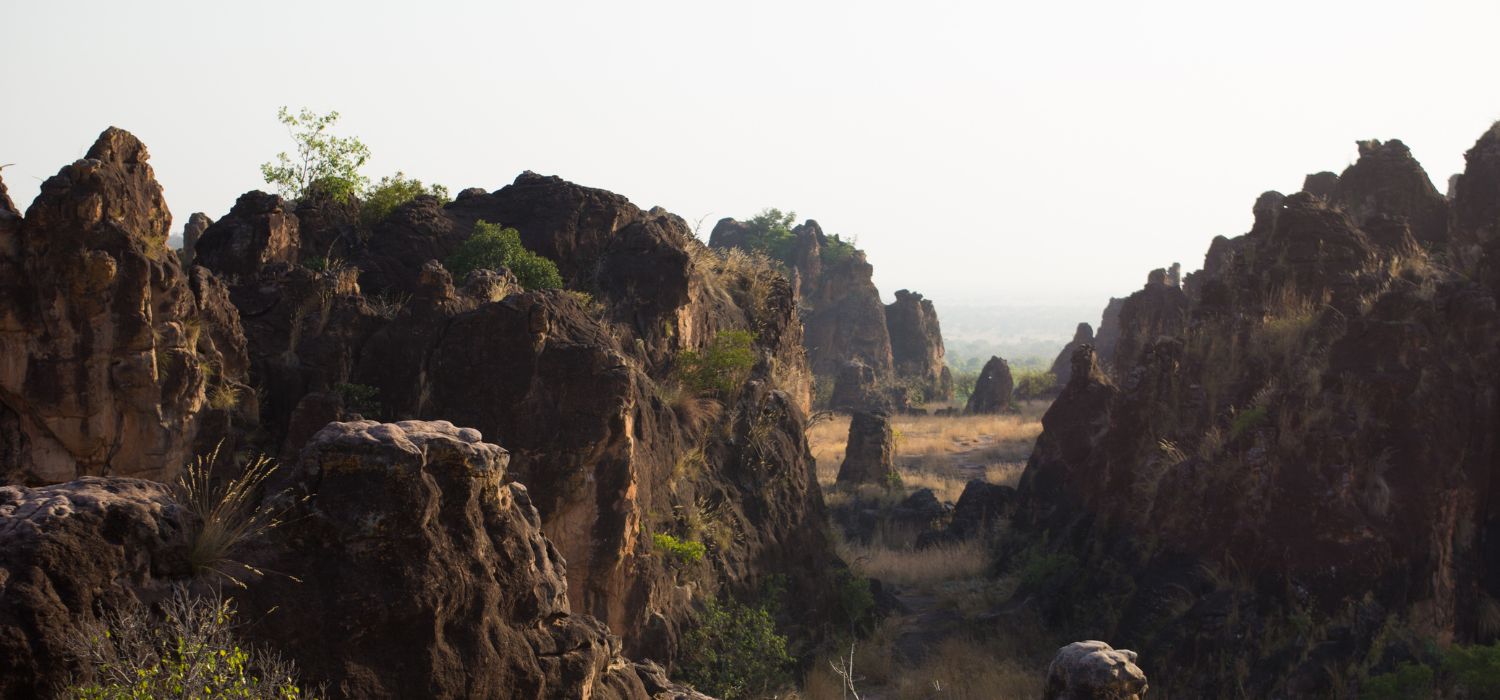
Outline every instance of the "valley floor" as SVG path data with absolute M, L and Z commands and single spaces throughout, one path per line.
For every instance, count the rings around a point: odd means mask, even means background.
M 875 629 L 815 665 L 804 678 L 799 700 L 848 700 L 855 697 L 835 666 L 847 673 L 852 664 L 853 689 L 861 700 L 951 700 L 1040 697 L 1046 664 L 1061 644 L 1028 614 L 998 612 L 1016 588 L 1015 576 L 994 576 L 993 541 L 1004 534 L 1004 523 L 991 536 L 924 548 L 914 546 L 919 532 L 882 523 L 866 544 L 835 526 L 841 555 L 859 575 L 880 580 L 905 610 L 884 618 Z M 834 483 L 846 443 L 849 417 L 838 417 L 812 426 L 808 436 L 827 501 L 833 509 L 850 505 L 888 509 L 920 489 L 930 488 L 940 502 L 955 503 L 969 480 L 978 478 L 996 484 L 1016 486 L 1041 426 L 1040 419 L 1048 404 L 1028 401 L 1017 414 L 994 416 L 897 416 L 892 419 L 902 486 L 889 491 L 877 487 L 845 488 Z

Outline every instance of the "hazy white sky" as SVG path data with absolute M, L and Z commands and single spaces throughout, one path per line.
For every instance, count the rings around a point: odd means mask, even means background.
M 1178 260 L 1196 270 L 1213 235 L 1243 233 L 1256 195 L 1269 188 L 1295 192 L 1307 172 L 1342 169 L 1354 159 L 1356 138 L 1403 138 L 1439 184 L 1462 167 L 1462 154 L 1500 113 L 1497 2 L 1121 2 L 1017 3 L 619 2 L 83 2 L 0 0 L 0 163 L 13 196 L 24 209 L 43 179 L 82 154 L 106 125 L 125 127 L 146 141 L 179 227 L 194 210 L 220 217 L 242 191 L 263 187 L 256 167 L 290 144 L 274 115 L 279 105 L 343 112 L 342 132 L 358 136 L 374 150 L 369 175 L 404 172 L 452 187 L 499 188 L 525 168 L 618 192 L 642 206 L 661 205 L 689 219 L 746 216 L 771 205 L 816 218 L 830 232 L 856 236 L 869 253 L 884 295 L 906 286 L 939 302 L 1096 303 L 1139 287 L 1149 269 Z

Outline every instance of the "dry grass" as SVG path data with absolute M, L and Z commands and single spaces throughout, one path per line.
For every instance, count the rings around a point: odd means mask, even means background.
M 969 479 L 981 478 L 991 483 L 1013 485 L 1017 482 L 1041 429 L 1040 417 L 1047 405 L 1041 402 L 1027 402 L 1020 413 L 994 416 L 894 416 L 891 423 L 897 438 L 897 466 L 905 485 L 911 488 L 931 488 L 940 500 L 956 501 Z M 843 460 L 850 420 L 848 416 L 837 416 L 808 428 L 809 447 L 817 464 L 819 481 L 826 489 L 834 484 L 839 466 Z
M 219 575 L 235 584 L 242 585 L 237 575 L 242 572 L 258 573 L 251 567 L 230 558 L 232 551 L 240 544 L 278 526 L 280 513 L 263 505 L 260 500 L 265 483 L 276 470 L 275 462 L 263 456 L 250 461 L 238 475 L 215 483 L 211 473 L 220 453 L 217 446 L 211 453 L 199 456 L 183 470 L 177 485 L 178 501 L 199 519 L 198 529 L 193 535 L 189 559 L 197 573 Z
M 1042 696 L 1043 672 L 1018 661 L 1001 644 L 962 638 L 947 639 L 921 662 L 909 665 L 892 662 L 894 639 L 899 631 L 898 622 L 890 620 L 870 639 L 856 646 L 853 657 L 854 684 L 861 697 L 897 700 L 991 700 L 1030 699 Z M 793 697 L 802 700 L 849 700 L 851 696 L 844 691 L 843 682 L 833 665 L 841 665 L 848 660 L 848 651 L 813 667 L 804 679 L 801 691 Z
M 920 549 L 900 545 L 892 547 L 883 538 L 877 537 L 870 544 L 842 543 L 838 546 L 840 556 L 860 575 L 900 586 L 930 586 L 945 582 L 980 577 L 988 570 L 991 562 L 988 543 L 977 538 Z

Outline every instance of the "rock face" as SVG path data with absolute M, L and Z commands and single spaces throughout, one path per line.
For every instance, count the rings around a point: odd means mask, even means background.
M 1044 700 L 1138 700 L 1145 695 L 1149 687 L 1145 675 L 1136 664 L 1137 653 L 1127 650 L 1116 650 L 1100 640 L 1073 643 L 1060 649 L 1049 666 L 1046 685 L 1043 696 Z
M 47 180 L 23 219 L 5 197 L 0 218 L 0 482 L 38 484 L 66 481 L 88 473 L 170 478 L 199 446 L 203 421 L 226 424 L 249 392 L 235 366 L 244 346 L 233 347 L 237 315 L 212 278 L 190 280 L 166 245 L 171 219 L 143 145 L 126 131 L 107 129 L 84 157 Z
M 788 573 L 788 613 L 820 605 L 833 591 L 822 503 L 802 432 L 811 391 L 792 286 L 770 267 L 723 259 L 694 239 L 684 220 L 660 209 L 642 210 L 616 194 L 526 172 L 498 192 L 469 191 L 449 205 L 421 196 L 356 235 L 322 228 L 345 225 L 334 208 L 318 207 L 319 218 L 291 226 L 278 206 L 241 206 L 217 223 L 248 231 L 285 230 L 288 249 L 306 251 L 308 238 L 346 246 L 347 263 L 320 270 L 265 259 L 258 248 L 246 248 L 249 260 L 201 258 L 199 263 L 237 276 L 230 295 L 243 313 L 253 379 L 264 388 L 260 423 L 273 452 L 292 459 L 305 441 L 331 419 L 446 420 L 472 426 L 511 450 L 510 474 L 527 485 L 548 536 L 568 563 L 570 607 L 608 623 L 630 654 L 670 662 L 697 598 L 751 593 L 768 574 Z M 457 281 L 441 266 L 481 220 L 517 229 L 528 249 L 554 258 L 569 290 L 524 291 L 507 272 L 477 272 Z M 726 331 L 754 332 L 749 380 L 727 392 L 698 395 L 691 388 L 668 400 L 682 352 L 706 350 Z M 706 565 L 681 572 L 652 546 L 655 532 L 708 543 Z
M 1112 361 L 1121 334 L 1119 316 L 1125 300 L 1121 298 L 1111 298 L 1102 313 L 1101 322 L 1097 330 L 1093 344 L 1101 360 L 1107 363 Z
M 986 363 L 977 379 L 966 407 L 966 414 L 996 414 L 1010 411 L 1014 386 L 1014 381 L 1008 363 L 998 356 L 993 356 Z
M 899 480 L 894 464 L 894 437 L 888 414 L 860 411 L 852 415 L 845 455 L 837 476 L 838 483 L 886 485 L 892 483 L 892 478 Z
M 266 572 L 224 592 L 233 596 L 245 625 L 236 632 L 295 658 L 309 682 L 328 682 L 335 697 L 495 697 L 691 700 L 703 697 L 667 682 L 655 666 L 631 664 L 619 655 L 619 640 L 594 618 L 569 614 L 563 562 L 543 535 L 523 485 L 505 482 L 506 451 L 480 440 L 478 432 L 444 423 L 332 423 L 317 436 L 271 496 L 289 523 L 232 552 L 235 558 Z M 0 655 L 0 698 L 46 697 L 78 677 L 69 645 L 98 614 L 138 600 L 150 604 L 180 585 L 202 590 L 207 582 L 195 579 L 188 552 L 199 522 L 161 484 L 134 479 L 88 477 L 43 488 L 0 487 Z
M 898 381 L 910 382 L 919 387 L 926 401 L 947 401 L 952 398 L 953 390 L 951 374 L 945 363 L 945 354 L 939 321 L 933 304 L 920 294 L 904 290 L 895 292 L 896 302 L 885 306 L 885 316 L 891 344 L 894 372 Z
M 274 263 L 296 264 L 300 241 L 297 218 L 281 197 L 254 190 L 241 196 L 228 214 L 204 230 L 194 249 L 194 256 L 198 263 L 222 275 L 232 278 L 256 275 L 263 266 Z
M 189 533 L 197 521 L 175 502 L 162 484 L 135 479 L 87 477 L 64 484 L 38 488 L 0 486 L 0 659 L 0 699 L 49 697 L 73 681 L 78 669 L 69 650 L 84 622 L 95 620 L 100 610 L 134 600 L 153 601 L 168 593 L 170 580 L 191 575 L 188 555 Z
M 1071 377 L 1072 357 L 1079 348 L 1085 345 L 1094 345 L 1095 341 L 1092 327 L 1087 323 L 1079 323 L 1073 338 L 1064 348 L 1052 365 L 1050 373 L 1054 375 L 1057 388 L 1064 386 L 1069 382 Z
M 881 382 L 889 380 L 893 373 L 892 345 L 882 302 L 872 279 L 873 270 L 864 253 L 847 243 L 825 235 L 816 221 L 808 220 L 790 231 L 794 238 L 779 261 L 792 272 L 805 330 L 803 336 L 809 364 L 813 374 L 827 381 L 835 378 L 849 361 L 857 360 L 870 367 Z M 710 237 L 710 246 L 717 249 L 762 250 L 764 246 L 759 239 L 763 234 L 745 223 L 727 218 L 717 223 Z
M 482 440 L 478 432 L 441 421 L 330 423 L 310 441 L 288 478 L 287 518 L 297 526 L 273 529 L 248 557 L 263 571 L 276 571 L 250 583 L 239 599 L 247 619 L 259 620 L 248 632 L 297 659 L 307 679 L 327 682 L 339 696 L 360 698 L 421 697 L 648 698 L 636 669 L 620 657 L 619 640 L 594 618 L 570 614 L 564 561 L 541 531 L 539 517 L 524 486 L 506 480 L 508 452 Z
M 1122 305 L 1119 350 L 1108 366 L 1087 346 L 1074 353 L 1070 381 L 1044 417 L 1043 430 L 1022 479 L 1015 527 L 1070 563 L 1072 593 L 1024 591 L 1055 626 L 1102 631 L 1172 671 L 1155 679 L 1172 696 L 1325 697 L 1358 690 L 1365 676 L 1391 671 L 1432 643 L 1488 644 L 1497 638 L 1484 616 L 1500 592 L 1500 549 L 1489 541 L 1497 526 L 1493 480 L 1500 454 L 1491 436 L 1500 422 L 1497 289 L 1485 273 L 1493 259 L 1493 232 L 1456 214 L 1448 230 L 1436 230 L 1432 188 L 1403 147 L 1366 143 L 1360 162 L 1317 192 L 1261 196 L 1249 234 L 1214 240 L 1192 298 L 1154 279 Z M 1482 211 L 1500 190 L 1465 189 L 1500 163 L 1487 133 L 1473 149 L 1451 205 L 1454 211 Z

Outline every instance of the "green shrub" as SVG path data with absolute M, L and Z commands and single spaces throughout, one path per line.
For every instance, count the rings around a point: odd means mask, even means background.
M 699 625 L 685 636 L 681 647 L 683 654 L 678 666 L 679 677 L 702 692 L 727 700 L 737 700 L 760 696 L 789 683 L 792 661 L 786 649 L 786 638 L 776 633 L 772 616 L 765 608 L 744 606 L 732 601 L 721 603 L 708 601 L 699 618 Z
M 855 630 L 867 631 L 874 619 L 875 603 L 869 579 L 858 575 L 847 569 L 840 569 L 836 575 L 839 597 L 839 606 L 843 619 Z
M 1362 700 L 1418 700 L 1431 697 L 1435 686 L 1435 674 L 1431 668 L 1422 664 L 1405 662 L 1392 672 L 1371 677 L 1364 682 L 1360 696 Z
M 978 370 L 963 370 L 950 366 L 950 371 L 952 378 L 954 390 L 954 399 L 956 403 L 962 404 L 966 403 L 972 394 L 980 373 Z
M 1256 406 L 1238 413 L 1231 424 L 1230 439 L 1234 440 L 1266 423 L 1268 416 L 1268 409 L 1263 406 Z
M 1020 585 L 1025 589 L 1037 589 L 1050 586 L 1059 582 L 1071 581 L 1077 577 L 1080 567 L 1078 558 L 1066 552 L 1045 552 L 1039 545 L 1022 555 L 1018 573 Z
M 380 413 L 381 405 L 377 398 L 380 389 L 369 385 L 353 383 L 340 383 L 335 386 L 335 390 L 340 396 L 346 409 L 352 412 L 360 414 L 368 419 L 372 419 Z
M 322 272 L 328 269 L 328 262 L 327 258 L 320 256 L 309 256 L 301 260 L 300 264 L 305 268 L 315 272 Z
M 747 243 L 751 251 L 763 253 L 772 259 L 786 264 L 790 262 L 795 249 L 796 237 L 791 231 L 795 221 L 795 212 L 782 212 L 778 209 L 768 207 L 745 222 L 746 227 L 753 233 Z
M 1370 677 L 1362 684 L 1360 697 L 1364 700 L 1391 700 L 1424 699 L 1434 697 L 1441 689 L 1443 697 L 1500 698 L 1500 642 L 1488 645 L 1456 645 L 1437 653 L 1435 670 L 1432 665 L 1416 662 L 1402 662 L 1394 671 Z
M 853 257 L 857 250 L 854 238 L 846 242 L 837 234 L 826 237 L 823 243 L 820 254 L 821 261 L 826 265 L 835 264 L 846 259 Z
M 669 534 L 658 533 L 653 535 L 654 546 L 659 550 L 683 563 L 695 563 L 702 560 L 706 552 L 706 548 L 703 543 L 690 540 L 681 540 Z
M 337 199 L 355 195 L 366 187 L 368 180 L 358 172 L 370 156 L 369 149 L 356 138 L 333 136 L 329 131 L 340 119 L 337 111 L 319 116 L 306 108 L 294 115 L 284 106 L 278 111 L 278 120 L 287 127 L 295 143 L 295 157 L 283 152 L 279 153 L 275 163 L 263 163 L 260 169 L 267 183 L 276 187 L 282 196 L 292 199 L 302 198 L 315 188 L 321 193 Z
M 217 597 L 197 598 L 180 588 L 160 605 L 164 614 L 154 618 L 140 604 L 105 615 L 104 622 L 87 625 L 72 643 L 74 653 L 95 680 L 66 689 L 61 696 L 82 700 L 123 700 L 224 698 L 246 700 L 295 700 L 312 696 L 298 685 L 296 667 L 274 654 L 240 646 L 232 634 L 235 612 L 231 603 Z
M 371 226 L 383 220 L 398 207 L 422 195 L 431 195 L 446 203 L 451 200 L 447 188 L 437 183 L 427 187 L 419 180 L 406 178 L 403 172 L 398 171 L 395 175 L 384 177 L 368 191 L 361 206 L 361 220 L 367 226 Z
M 1500 641 L 1491 645 L 1453 646 L 1443 652 L 1441 664 L 1443 675 L 1449 679 L 1458 687 L 1468 692 L 1466 697 L 1477 698 L 1500 698 Z
M 748 330 L 721 331 L 703 351 L 684 350 L 677 356 L 677 374 L 683 385 L 698 393 L 717 393 L 723 396 L 732 393 L 746 381 L 757 359 L 753 346 L 755 335 Z
M 1039 398 L 1050 392 L 1056 387 L 1057 381 L 1056 375 L 1049 371 L 1038 369 L 1021 369 L 1013 374 L 1014 383 L 1013 396 L 1016 400 L 1027 400 Z
M 531 290 L 561 288 L 562 280 L 555 263 L 526 249 L 521 242 L 519 232 L 512 228 L 505 228 L 480 220 L 475 226 L 474 232 L 444 264 L 456 279 L 460 279 L 473 270 L 508 268 L 524 289 Z

